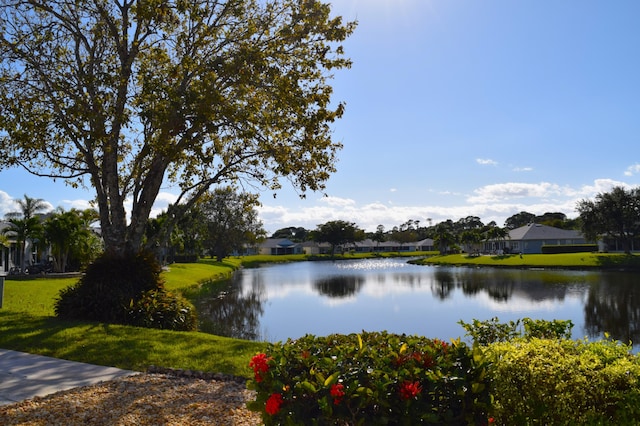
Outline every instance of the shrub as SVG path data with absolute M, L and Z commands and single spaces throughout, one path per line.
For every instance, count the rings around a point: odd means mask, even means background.
M 265 425 L 347 425 L 486 424 L 490 398 L 485 376 L 487 366 L 478 347 L 473 351 L 458 340 L 449 344 L 440 340 L 414 336 L 362 332 L 362 334 L 340 335 L 336 334 L 325 337 L 305 336 L 301 339 L 268 345 L 267 352 L 253 357 L 250 364 L 256 375 L 248 385 L 257 391 L 256 400 L 248 404 L 249 408 L 261 412 Z
M 458 322 L 466 331 L 466 335 L 472 338 L 475 343 L 484 346 L 498 342 L 506 342 L 518 337 L 531 338 L 567 339 L 571 337 L 571 332 L 573 325 L 572 320 L 537 320 L 526 318 L 506 323 L 500 323 L 498 317 L 494 317 L 489 320 L 481 321 L 476 319 L 470 324 L 463 321 Z M 521 323 L 523 328 L 520 328 Z
M 570 253 L 593 252 L 597 252 L 599 249 L 597 244 L 574 244 L 572 245 L 543 245 L 541 248 L 541 252 L 544 254 L 553 254 Z
M 124 256 L 106 253 L 88 267 L 83 277 L 75 284 L 63 290 L 55 304 L 55 312 L 58 317 L 65 319 L 76 319 L 160 328 L 187 330 L 195 330 L 196 322 L 194 308 L 187 301 L 164 290 L 164 283 L 160 276 L 163 269 L 151 252 L 140 252 L 133 256 Z
M 128 312 L 127 324 L 137 326 L 152 328 L 185 331 L 192 331 L 197 329 L 197 318 L 194 306 L 188 301 L 181 296 L 173 294 L 161 289 L 144 292 L 139 299 L 131 303 Z
M 596 342 L 531 338 L 491 344 L 486 348 L 486 355 L 494 361 L 490 375 L 492 379 L 491 392 L 495 400 L 492 414 L 498 424 L 516 424 L 520 425 L 537 424 L 636 424 L 640 418 L 640 365 L 636 356 L 630 355 L 630 346 L 607 340 Z

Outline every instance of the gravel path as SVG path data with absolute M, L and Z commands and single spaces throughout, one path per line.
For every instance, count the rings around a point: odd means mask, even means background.
M 56 425 L 225 425 L 248 426 L 261 425 L 260 415 L 245 409 L 246 401 L 254 399 L 255 393 L 246 389 L 244 384 L 232 381 L 211 380 L 163 374 L 140 374 L 100 383 L 92 386 L 82 387 L 60 392 L 47 396 L 0 407 L 0 425 Z

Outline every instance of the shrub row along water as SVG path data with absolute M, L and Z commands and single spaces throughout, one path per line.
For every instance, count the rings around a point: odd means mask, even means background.
M 629 346 L 606 338 L 600 341 L 570 340 L 572 322 L 566 321 L 525 320 L 502 324 L 495 319 L 462 325 L 475 342 L 471 347 L 457 339 L 449 343 L 424 337 L 391 334 L 384 332 L 319 337 L 308 335 L 300 339 L 270 344 L 265 352 L 255 355 L 249 363 L 255 376 L 247 384 L 257 391 L 256 400 L 249 403 L 249 408 L 262 413 L 264 425 L 400 425 L 433 424 L 461 425 L 514 424 L 638 424 L 640 420 L 640 362 Z

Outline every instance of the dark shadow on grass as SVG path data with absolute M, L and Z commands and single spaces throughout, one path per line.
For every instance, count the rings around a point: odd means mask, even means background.
M 246 377 L 250 377 L 250 373 L 244 362 L 234 363 L 238 359 L 247 360 L 261 348 L 261 344 L 256 342 L 226 339 L 201 333 L 191 333 L 104 324 L 92 322 L 65 321 L 52 317 L 37 317 L 22 313 L 0 311 L 0 348 L 48 356 L 75 361 L 138 371 L 145 371 L 152 365 L 171 368 L 197 370 Z
M 597 255 L 596 257 L 598 266 L 604 269 L 627 270 L 631 270 L 635 271 L 640 270 L 640 256 L 629 254 L 621 254 L 619 255 Z
M 491 257 L 492 260 L 503 260 L 511 258 L 516 256 L 517 255 L 509 254 L 504 254 L 502 255 L 496 255 Z

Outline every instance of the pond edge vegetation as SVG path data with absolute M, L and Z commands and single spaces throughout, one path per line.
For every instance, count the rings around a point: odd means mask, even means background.
M 445 344 L 467 353 L 473 363 L 483 366 L 482 380 L 469 384 L 483 395 L 482 401 L 451 410 L 442 410 L 442 406 L 429 408 L 424 424 L 438 418 L 464 425 L 471 419 L 487 418 L 487 424 L 532 424 L 542 420 L 562 425 L 580 418 L 594 425 L 614 421 L 622 424 L 640 419 L 640 391 L 640 363 L 629 345 L 606 338 L 600 341 L 571 340 L 566 332 L 571 322 L 522 321 L 523 330 L 517 331 L 518 323 L 499 324 L 497 318 L 488 322 L 460 323 L 475 343 L 471 347 L 458 340 Z M 53 300 L 54 288 L 65 288 L 73 279 L 40 279 L 30 281 L 7 280 L 5 284 L 6 306 L 0 310 L 0 347 L 78 361 L 142 371 L 161 372 L 222 380 L 249 380 L 249 385 L 260 392 L 251 407 L 262 412 L 266 424 L 277 424 L 266 410 L 267 401 L 274 392 L 270 387 L 261 394 L 256 382 L 255 354 L 269 354 L 282 343 L 251 342 L 194 332 L 171 331 L 82 321 L 61 320 L 52 316 Z M 288 256 L 256 256 L 251 259 L 227 258 L 223 263 L 205 259 L 195 264 L 175 264 L 163 273 L 167 288 L 187 295 L 204 286 L 220 284 L 241 267 L 255 267 L 265 263 L 309 260 L 306 255 Z M 424 377 L 414 380 L 402 377 L 403 371 L 392 371 L 397 365 L 382 368 L 386 382 L 367 385 L 385 387 L 393 383 L 400 396 L 384 406 L 395 415 L 400 409 L 413 418 L 415 412 L 424 410 L 429 401 L 415 402 L 424 389 L 446 389 L 436 382 L 421 382 L 425 377 L 450 377 L 441 366 L 434 366 L 440 373 L 428 373 L 424 367 L 416 367 Z M 296 390 L 302 392 L 329 392 L 316 395 L 315 402 L 323 398 L 330 404 L 323 408 L 325 415 L 347 414 L 330 405 L 335 399 L 362 398 L 352 402 L 355 406 L 378 405 L 363 386 L 349 388 L 344 379 L 324 372 L 307 380 L 314 386 Z M 377 348 L 368 348 L 374 352 L 388 348 L 387 359 L 422 352 L 405 348 L 408 338 L 379 332 L 364 332 L 360 336 L 374 336 Z M 324 348 L 328 337 L 313 337 L 299 338 L 297 342 L 311 342 L 318 352 L 332 350 L 333 362 L 348 362 L 334 343 Z M 585 405 L 584 392 L 592 387 L 589 383 L 598 384 L 597 404 Z M 289 371 L 287 360 L 283 359 L 277 364 L 281 375 L 306 374 L 311 372 Z M 545 399 L 543 389 L 554 389 L 556 399 L 564 403 L 554 405 Z M 615 265 L 623 264 L 629 255 L 605 255 Z M 333 259 L 351 259 L 378 257 L 346 254 Z M 357 336 L 336 336 L 334 341 L 358 341 Z M 410 342 L 435 342 L 427 337 L 413 336 Z M 528 259 L 539 257 L 559 259 L 556 255 L 525 255 Z M 46 290 L 38 300 L 33 285 Z M 425 260 L 454 259 L 448 256 L 433 256 Z M 516 386 L 521 392 L 517 398 L 513 397 L 514 390 L 508 386 Z M 288 406 L 286 398 L 276 404 L 280 408 Z M 13 294 L 22 300 L 23 305 L 15 305 Z M 576 267 L 573 265 L 542 265 L 546 267 Z M 286 387 L 285 378 L 278 378 L 279 383 Z M 411 356 L 412 363 L 424 358 Z M 50 303 L 50 309 L 36 307 Z M 323 378 L 322 386 L 317 385 L 318 377 Z M 389 420 L 386 424 L 404 424 Z M 544 359 L 544 365 L 535 364 Z

